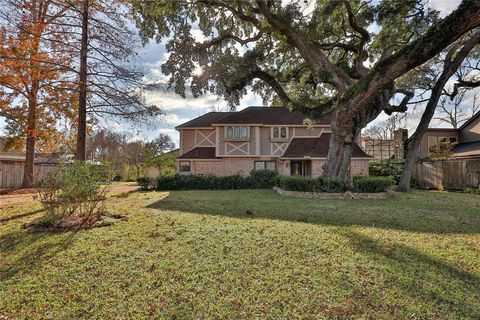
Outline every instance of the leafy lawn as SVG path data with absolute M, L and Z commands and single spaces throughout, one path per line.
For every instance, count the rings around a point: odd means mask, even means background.
M 270 190 L 243 190 L 239 191 L 218 191 L 138 192 L 115 196 L 109 199 L 109 207 L 114 211 L 127 214 L 130 220 L 109 227 L 65 234 L 27 234 L 20 226 L 41 216 L 40 206 L 34 202 L 0 206 L 0 319 L 32 318 L 71 319 L 85 318 L 112 319 L 156 318 L 161 319 L 320 319 L 324 318 L 355 319 L 480 319 L 480 197 L 476 195 L 418 191 L 387 200 L 330 201 L 283 198 Z

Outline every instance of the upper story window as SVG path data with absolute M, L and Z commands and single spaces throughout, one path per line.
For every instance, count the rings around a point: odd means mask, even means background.
M 288 128 L 286 127 L 272 127 L 272 139 L 288 139 Z
M 451 136 L 448 137 L 444 136 L 429 136 L 428 139 L 428 151 L 431 152 L 437 152 L 449 148 L 458 142 L 457 137 Z
M 249 127 L 243 126 L 227 126 L 225 132 L 225 138 L 230 139 L 248 139 L 249 137 Z

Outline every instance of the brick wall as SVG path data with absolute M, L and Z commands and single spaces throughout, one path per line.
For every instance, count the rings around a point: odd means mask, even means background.
M 371 160 L 369 159 L 365 159 L 367 160 L 352 160 L 351 165 L 351 176 L 359 176 L 357 175 L 368 176 L 369 174 L 368 165 Z
M 192 161 L 192 173 L 197 174 L 213 175 L 222 176 L 226 176 L 238 174 L 246 176 L 254 169 L 254 161 L 259 160 L 265 160 L 260 158 L 222 158 L 224 159 L 213 161 Z M 366 159 L 368 160 L 352 160 L 351 171 L 352 176 L 361 175 L 368 175 L 368 163 L 372 160 Z M 313 177 L 319 177 L 323 171 L 322 167 L 326 160 L 311 160 L 311 172 Z M 277 161 L 277 170 L 279 174 L 286 175 L 290 175 L 290 165 L 288 160 L 282 161 Z M 285 164 L 289 164 L 287 168 Z M 267 161 L 270 159 L 264 159 Z
M 260 159 L 254 158 L 223 158 L 222 160 L 216 161 L 192 161 L 192 170 L 194 174 L 200 174 L 222 176 L 226 176 L 238 174 L 245 176 L 249 175 L 251 171 L 254 167 L 254 161 Z
M 368 169 L 368 163 L 372 160 L 368 159 L 365 159 L 367 160 L 352 160 L 351 165 L 351 176 L 363 175 L 365 176 L 369 174 Z M 323 168 L 322 168 L 325 162 L 325 160 L 312 160 L 312 176 L 315 177 L 319 177 L 323 172 Z
M 325 160 L 312 160 L 311 165 L 312 175 L 313 177 L 317 177 L 321 176 L 323 172 L 323 168 L 322 168 L 325 162 Z

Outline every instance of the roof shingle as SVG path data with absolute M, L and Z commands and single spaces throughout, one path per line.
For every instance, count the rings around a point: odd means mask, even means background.
M 201 116 L 191 120 L 176 127 L 176 129 L 186 128 L 211 127 L 212 123 L 213 123 L 217 122 L 226 117 L 234 113 L 232 112 L 210 112 Z
M 215 147 L 196 147 L 189 151 L 178 157 L 178 159 L 216 159 Z
M 327 157 L 329 146 L 331 133 L 324 133 L 319 136 L 321 137 L 307 138 L 293 138 L 286 150 L 282 156 L 282 158 L 297 158 L 312 157 L 323 158 Z M 355 143 L 353 148 L 352 157 L 361 158 L 373 158 L 367 154 Z
M 275 125 L 303 125 L 306 118 L 304 115 L 298 112 L 292 111 L 284 107 L 249 107 L 238 112 L 236 112 L 213 123 L 214 124 L 252 124 Z M 330 125 L 331 121 L 331 115 L 326 115 L 317 123 L 323 125 Z

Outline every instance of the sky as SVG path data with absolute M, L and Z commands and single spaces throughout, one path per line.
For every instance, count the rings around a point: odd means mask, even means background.
M 134 139 L 141 139 L 150 140 L 160 133 L 167 134 L 171 136 L 178 146 L 179 140 L 178 132 L 173 128 L 178 125 L 201 115 L 209 111 L 213 108 L 217 110 L 222 109 L 226 110 L 226 102 L 218 99 L 213 95 L 205 95 L 198 98 L 193 98 L 189 93 L 185 99 L 177 95 L 173 92 L 164 90 L 148 91 L 146 95 L 147 102 L 158 106 L 165 114 L 154 119 L 149 127 L 141 126 L 134 126 L 130 123 L 126 123 L 118 120 L 110 120 L 102 123 L 113 131 L 126 131 L 132 133 Z M 139 57 L 140 61 L 148 72 L 145 80 L 165 83 L 169 80 L 161 71 L 161 66 L 168 58 L 164 43 L 156 43 L 152 41 L 145 46 L 139 49 Z M 431 7 L 441 11 L 442 16 L 445 16 L 457 7 L 460 0 L 430 0 L 428 4 Z M 241 101 L 240 105 L 236 110 L 240 110 L 252 105 L 257 106 L 263 105 L 260 97 L 250 91 Z M 405 125 L 412 133 L 421 115 L 421 107 L 414 111 L 410 111 Z M 205 39 L 199 30 L 194 30 L 194 36 L 199 40 Z M 375 124 L 386 119 L 387 115 L 383 114 L 369 125 Z M 440 126 L 441 124 L 433 121 L 431 126 Z M 0 131 L 4 123 L 0 117 Z

